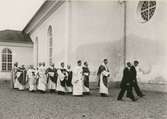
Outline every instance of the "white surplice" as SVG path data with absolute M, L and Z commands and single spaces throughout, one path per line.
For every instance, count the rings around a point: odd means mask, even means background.
M 16 74 L 16 78 L 15 82 L 14 87 L 20 90 L 24 90 L 25 88 L 25 86 L 20 83 L 18 79 L 20 76 L 22 72 L 19 72 L 19 70 Z
M 39 66 L 38 73 L 39 77 L 38 84 L 38 88 L 37 86 L 38 90 L 45 91 L 46 91 L 47 87 L 47 81 L 46 72 L 46 68 L 42 66 L 40 68 Z
M 65 76 L 61 70 L 62 69 L 58 69 L 57 71 L 58 75 L 57 84 L 57 89 L 56 90 L 61 92 L 65 92 L 65 87 L 61 85 L 61 81 L 63 81 L 65 77 Z
M 83 74 L 82 76 L 83 71 L 82 66 L 77 66 L 74 68 L 73 75 L 72 83 L 73 85 L 73 95 L 83 95 Z
M 56 72 L 53 71 L 55 70 L 51 67 L 47 75 L 48 75 L 48 80 L 49 78 L 48 83 L 48 89 L 51 90 L 56 90 L 56 83 L 51 80 L 51 77 L 55 77 L 54 76 Z
M 27 74 L 28 81 L 29 87 L 29 91 L 35 91 L 37 89 L 36 82 L 36 70 L 32 69 L 28 69 Z
M 108 89 L 108 79 L 110 74 L 108 69 L 106 65 L 103 64 L 100 66 L 104 68 L 101 68 L 104 70 L 101 71 L 100 78 L 100 84 L 99 93 L 108 95 L 109 94 Z M 107 80 L 107 84 L 106 84 L 104 80 Z

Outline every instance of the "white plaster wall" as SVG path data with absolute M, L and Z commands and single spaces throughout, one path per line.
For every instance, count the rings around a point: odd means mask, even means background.
M 128 1 L 127 8 L 127 52 L 128 60 L 134 61 L 132 59 L 136 59 L 140 61 L 140 66 L 144 71 L 146 74 L 139 73 L 139 81 L 143 82 L 152 83 L 166 83 L 167 79 L 167 73 L 166 75 L 167 67 L 167 46 L 166 48 L 167 40 L 167 33 L 166 35 L 167 27 L 167 18 L 166 14 L 167 8 L 167 2 L 163 1 L 158 1 L 157 3 L 157 7 L 154 15 L 149 21 L 145 23 L 141 23 L 138 19 L 137 13 L 137 9 L 138 1 L 132 2 L 134 1 Z
M 53 30 L 53 64 L 54 62 L 56 66 L 60 66 L 59 65 L 60 62 L 65 60 L 65 6 L 63 5 L 55 11 L 49 18 L 36 29 L 35 30 L 31 35 L 32 40 L 35 41 L 36 37 L 38 37 L 39 48 L 39 52 L 38 61 L 41 62 L 46 62 L 47 66 L 49 62 L 48 47 L 48 31 L 49 25 L 51 25 Z M 34 62 L 36 65 L 36 54 L 34 50 Z M 35 51 L 35 48 L 34 49 Z
M 87 1 L 75 1 L 75 0 L 70 3 L 66 2 L 56 11 L 43 23 L 31 34 L 31 38 L 34 40 L 37 36 L 39 40 L 39 62 L 44 61 L 48 63 L 48 46 L 47 31 L 50 24 L 53 28 L 53 33 L 54 55 L 53 59 L 56 66 L 59 66 L 60 61 L 65 61 L 67 58 L 67 62 L 72 65 L 73 68 L 76 64 L 76 60 L 80 59 L 84 61 L 86 60 L 89 62 L 91 71 L 93 76 L 95 76 L 99 65 L 101 64 L 104 58 L 108 58 L 110 63 L 109 62 L 109 67 L 111 71 L 112 75 L 112 80 L 121 80 L 122 71 L 123 63 L 123 37 L 122 39 L 123 33 L 123 6 L 118 2 L 114 1 L 95 1 L 91 0 Z M 94 77 L 90 80 L 95 80 L 95 77 Z M 34 56 L 34 64 L 36 60 Z M 35 57 L 35 51 L 34 54 Z
M 122 71 L 123 63 L 123 5 L 116 1 L 110 1 L 106 0 L 102 1 L 97 1 L 91 0 L 87 1 L 81 0 L 82 1 L 77 1 L 73 0 L 71 4 L 71 29 L 69 48 L 70 52 L 69 59 L 71 64 L 75 65 L 77 60 L 80 59 L 83 61 L 88 61 L 92 75 L 92 76 L 96 76 L 96 74 L 98 67 L 102 62 L 104 58 L 108 58 L 109 62 L 109 66 L 111 73 L 111 80 L 116 81 L 121 80 Z M 92 77 L 91 80 L 95 80 L 96 77 Z
M 33 48 L 31 47 L 20 47 L 4 46 L 0 46 L 0 51 L 1 53 L 3 48 L 7 48 L 11 49 L 12 53 L 12 57 L 13 55 L 12 59 L 13 63 L 16 62 L 20 63 L 19 64 L 19 66 L 23 64 L 26 65 L 34 64 L 33 63 L 33 54 L 32 56 L 33 52 Z M 11 73 L 9 72 L 1 72 L 2 68 L 1 63 L 0 64 L 0 79 L 10 79 L 11 75 Z M 0 62 L 3 62 L 1 61 L 2 59 L 0 54 L 0 56 Z

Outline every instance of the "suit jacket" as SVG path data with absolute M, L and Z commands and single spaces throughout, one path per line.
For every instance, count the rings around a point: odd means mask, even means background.
M 123 88 L 127 86 L 128 85 L 132 85 L 133 80 L 132 79 L 132 71 L 126 67 L 125 66 L 123 73 L 123 75 L 120 87 Z
M 135 66 L 132 66 L 130 69 L 132 73 L 132 79 L 135 83 L 137 80 L 137 72 Z

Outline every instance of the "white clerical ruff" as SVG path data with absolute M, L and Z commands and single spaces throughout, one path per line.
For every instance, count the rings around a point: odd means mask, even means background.
M 54 72 L 48 72 L 49 76 L 54 77 Z

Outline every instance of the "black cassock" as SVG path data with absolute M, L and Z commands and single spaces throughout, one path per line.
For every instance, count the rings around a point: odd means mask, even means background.
M 54 73 L 54 76 L 52 76 L 48 75 L 47 80 L 48 82 L 49 79 L 56 84 L 57 84 L 57 77 L 58 79 L 57 69 L 55 68 L 51 69 L 53 68 L 48 68 L 46 71 L 47 74 L 52 73 Z
M 66 85 L 66 81 L 68 77 L 67 76 L 67 70 L 63 68 L 64 69 L 60 69 L 60 70 L 64 75 L 64 77 L 65 75 L 64 80 L 60 81 L 61 85 L 61 86 L 65 87 Z
M 70 87 L 72 86 L 72 82 L 73 72 L 71 71 L 67 71 L 68 75 L 66 82 L 66 84 L 69 88 Z
M 27 83 L 26 80 L 26 74 L 27 72 L 25 68 L 20 68 L 20 66 L 17 70 L 17 72 L 20 72 L 21 73 L 19 77 L 18 76 L 18 80 L 21 85 L 25 85 Z
M 83 67 L 83 74 L 86 73 L 89 75 L 84 75 L 84 81 L 83 79 L 84 83 L 84 86 L 88 88 L 89 88 L 89 78 L 90 72 L 88 67 Z

